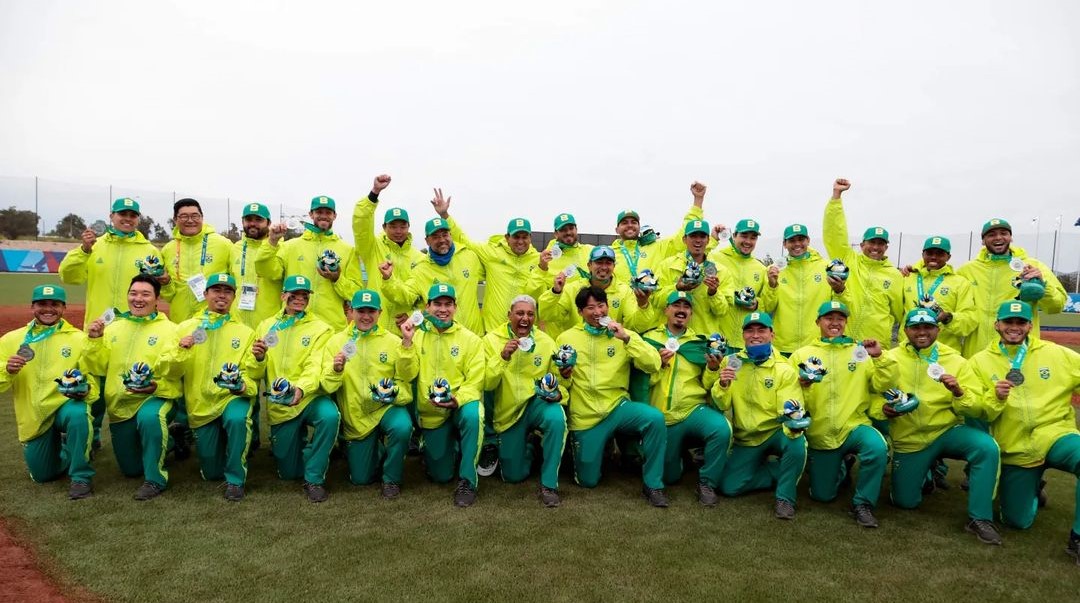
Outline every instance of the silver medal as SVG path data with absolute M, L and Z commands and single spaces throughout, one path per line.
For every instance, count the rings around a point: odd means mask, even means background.
M 272 330 L 267 333 L 263 339 L 266 345 L 271 348 L 276 346 L 279 342 L 279 338 L 278 334 L 276 330 Z
M 575 273 L 577 268 L 574 264 L 570 264 L 563 271 L 563 275 L 568 278 Z
M 1015 257 L 1009 262 L 1009 267 L 1013 270 L 1017 272 L 1022 272 L 1025 266 L 1024 262 L 1021 258 Z
M 529 352 L 533 349 L 534 345 L 534 340 L 530 337 L 523 337 L 518 339 L 519 349 L 525 352 Z
M 550 249 L 550 255 L 552 259 L 557 259 L 562 257 L 563 253 L 562 249 L 557 244 Z
M 598 320 L 598 324 L 603 327 L 607 328 L 612 321 L 612 319 L 608 316 L 604 316 L 599 319 Z
M 929 364 L 927 370 L 927 374 L 932 380 L 936 381 L 940 381 L 942 377 L 945 373 L 945 368 L 940 364 L 936 362 Z
M 103 236 L 107 230 L 107 225 L 103 222 L 99 222 L 94 223 L 91 227 L 92 232 L 97 236 Z
M 788 261 L 786 256 L 782 255 L 775 261 L 775 265 L 780 269 L 784 269 L 788 265 Z
M 731 237 L 731 233 L 729 229 L 725 228 L 719 230 L 717 234 L 719 241 L 728 241 Z
M 861 345 L 858 345 L 854 348 L 852 357 L 853 361 L 859 363 L 866 361 L 870 357 L 865 347 Z
M 420 326 L 424 322 L 424 318 L 423 314 L 419 311 L 414 311 L 409 318 L 409 322 L 414 326 Z
M 718 271 L 716 265 L 710 262 L 710 263 L 705 264 L 703 272 L 706 277 L 713 277 L 717 275 Z
M 32 360 L 35 356 L 35 353 L 31 347 L 27 344 L 23 344 L 17 349 L 16 355 L 25 360 L 28 361 Z
M 116 317 L 116 313 L 113 308 L 109 308 L 102 314 L 101 319 L 106 326 L 110 324 L 114 321 Z
M 346 359 L 350 359 L 356 355 L 357 351 L 357 345 L 355 341 L 349 340 L 342 347 L 341 351 L 344 355 Z
M 208 338 L 208 334 L 206 330 L 200 327 L 192 332 L 192 336 L 195 344 L 201 344 L 206 342 Z
M 730 355 L 727 360 L 727 366 L 737 371 L 740 369 L 743 363 L 741 359 L 736 355 Z
M 1006 373 L 1005 379 L 1011 383 L 1015 386 L 1019 386 L 1023 384 L 1025 380 L 1025 377 L 1019 369 L 1013 368 Z
M 290 230 L 294 231 L 300 229 L 302 223 L 299 219 L 294 217 L 286 218 L 286 227 Z
M 665 349 L 671 352 L 677 352 L 680 348 L 680 344 L 677 338 L 673 337 L 669 337 L 664 345 Z

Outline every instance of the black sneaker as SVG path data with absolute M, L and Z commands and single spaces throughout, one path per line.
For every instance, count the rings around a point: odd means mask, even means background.
M 321 484 L 305 483 L 303 485 L 303 489 L 310 502 L 317 503 L 325 502 L 328 498 L 328 494 L 326 488 Z
M 187 438 L 187 433 L 188 429 L 182 424 L 174 422 L 168 426 L 168 432 L 173 441 L 173 456 L 176 461 L 183 461 L 190 457 L 191 453 L 190 447 Z
M 705 483 L 699 482 L 697 488 L 697 494 L 699 503 L 705 506 L 711 507 L 716 505 L 718 501 L 718 496 L 713 488 Z
M 478 466 L 476 471 L 479 476 L 484 477 L 492 476 L 495 472 L 498 466 L 498 449 L 496 445 L 489 444 L 483 446 L 481 452 Z
M 1047 483 L 1045 479 L 1039 481 L 1039 488 L 1037 496 L 1038 508 L 1045 508 L 1048 503 L 1048 495 L 1045 489 Z
M 252 458 L 255 453 L 261 448 L 261 442 L 258 440 L 252 440 L 251 444 L 250 444 L 246 455 L 248 459 Z
M 539 494 L 540 499 L 544 507 L 551 508 L 560 506 L 561 501 L 557 490 L 541 486 Z
M 410 438 L 408 446 L 407 456 L 413 457 L 420 456 L 421 452 L 420 437 L 415 430 Z
M 1002 540 L 1000 534 L 992 521 L 971 519 L 965 527 L 966 531 L 975 535 L 980 542 L 989 545 L 1002 545 Z
M 642 495 L 648 500 L 650 505 L 659 508 L 667 508 L 669 505 L 669 500 L 663 489 L 653 489 L 643 485 Z
M 243 486 L 232 484 L 230 483 L 225 485 L 224 497 L 227 501 L 234 502 L 239 502 L 243 499 L 245 494 Z
M 92 486 L 90 483 L 79 481 L 73 481 L 70 483 L 68 495 L 70 500 L 79 500 L 87 498 L 91 496 L 93 491 Z
M 400 485 L 392 483 L 383 483 L 382 486 L 381 494 L 383 498 L 389 500 L 397 498 L 400 494 L 401 490 Z
M 1068 544 L 1067 543 L 1066 553 L 1075 558 L 1078 566 L 1080 566 L 1080 536 L 1075 533 L 1071 532 Z
M 162 488 L 151 482 L 145 481 L 137 490 L 133 497 L 136 501 L 146 501 L 154 498 L 158 496 L 163 492 Z
M 774 509 L 774 514 L 777 519 L 788 520 L 793 520 L 795 517 L 795 508 L 792 502 L 781 499 L 776 499 Z
M 476 499 L 476 491 L 468 481 L 464 479 L 460 479 L 454 493 L 454 504 L 458 507 L 468 507 L 475 503 Z
M 851 513 L 855 519 L 856 523 L 860 526 L 866 528 L 875 528 L 879 527 L 878 522 L 872 513 L 872 509 L 869 505 L 863 504 L 853 506 Z

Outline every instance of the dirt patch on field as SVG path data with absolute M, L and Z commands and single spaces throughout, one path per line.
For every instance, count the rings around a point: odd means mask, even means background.
M 25 326 L 33 317 L 29 303 L 24 306 L 4 306 L 0 307 L 0 334 Z M 85 309 L 84 305 L 79 305 L 69 304 L 64 315 L 65 320 L 79 328 L 82 328 Z
M 39 603 L 63 603 L 75 601 L 97 601 L 87 593 L 68 594 L 63 591 L 42 571 L 36 559 L 30 550 L 22 546 L 13 536 L 4 522 L 0 521 L 0 601 L 21 601 Z
M 1075 346 L 1080 346 L 1080 331 L 1049 331 L 1043 330 L 1042 335 L 1043 339 L 1064 345 Z

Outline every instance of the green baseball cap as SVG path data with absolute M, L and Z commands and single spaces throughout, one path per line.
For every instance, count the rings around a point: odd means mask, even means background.
M 981 232 L 981 236 L 985 236 L 990 229 L 1003 228 L 1012 233 L 1012 228 L 1008 221 L 998 218 L 992 218 L 983 225 Z
M 707 235 L 709 234 L 710 228 L 708 222 L 703 220 L 692 220 L 687 222 L 684 228 L 684 236 L 697 233 L 703 233 Z
M 434 233 L 440 230 L 449 230 L 449 226 L 447 222 L 440 218 L 435 218 L 428 221 L 425 226 L 425 236 L 430 236 Z
M 361 289 L 356 292 L 352 298 L 351 305 L 352 309 L 368 308 L 377 310 L 381 310 L 381 299 L 379 293 L 373 290 L 367 289 Z
M 336 205 L 335 200 L 327 196 L 317 196 L 312 198 L 310 208 L 310 210 L 315 210 L 321 208 L 327 208 L 336 212 Z
M 509 221 L 507 227 L 507 235 L 513 235 L 519 232 L 531 233 L 531 224 L 528 219 L 520 218 L 514 218 Z
M 863 241 L 867 241 L 875 239 L 881 239 L 887 242 L 889 241 L 889 234 L 887 230 L 881 227 L 874 226 L 866 229 L 863 236 Z
M 435 283 L 430 288 L 428 292 L 427 298 L 429 302 L 441 297 L 448 297 L 456 301 L 456 293 L 455 289 L 452 285 L 444 283 Z
M 759 223 L 752 219 L 741 219 L 736 225 L 734 232 L 736 234 L 747 232 L 752 232 L 760 234 L 760 228 Z
M 787 240 L 796 236 L 809 236 L 807 226 L 800 224 L 792 224 L 785 228 L 783 236 L 784 240 Z
M 289 276 L 284 280 L 282 288 L 283 292 L 305 291 L 312 292 L 312 285 L 310 279 L 301 275 L 292 275 L 294 276 Z
M 929 309 L 928 308 L 915 308 L 907 312 L 904 321 L 904 326 L 907 327 L 918 324 L 923 324 L 938 325 L 937 314 Z
M 385 212 L 383 224 L 388 224 L 394 221 L 403 221 L 407 223 L 410 222 L 408 214 L 406 210 L 402 208 L 390 208 Z
M 32 302 L 51 300 L 61 302 L 66 304 L 66 292 L 63 287 L 56 285 L 41 285 L 34 288 L 32 292 Z
M 764 326 L 770 329 L 773 329 L 773 322 L 771 317 L 768 313 L 755 311 L 746 315 L 743 321 L 742 328 L 745 329 L 749 326 L 756 324 Z
M 997 320 L 1004 320 L 1010 318 L 1021 318 L 1029 322 L 1033 321 L 1033 313 L 1031 305 L 1023 301 L 1013 300 L 1004 303 L 1000 306 L 997 315 Z
M 923 250 L 935 249 L 939 249 L 948 253 L 951 253 L 951 244 L 949 239 L 941 236 L 930 236 L 924 243 Z
M 216 285 L 224 285 L 230 287 L 235 291 L 236 287 L 236 282 L 233 276 L 228 273 L 216 273 L 209 276 L 206 283 L 206 289 Z
M 684 301 L 692 306 L 693 304 L 693 300 L 691 296 L 685 291 L 672 291 L 668 296 L 666 301 L 666 305 L 669 306 L 677 301 Z
M 636 219 L 640 220 L 639 214 L 636 211 L 627 209 L 622 211 L 618 214 L 616 224 L 618 225 L 624 219 L 628 217 L 632 217 Z
M 271 215 L 269 210 L 265 205 L 257 203 L 252 203 L 245 206 L 245 208 L 242 217 L 253 216 L 257 216 L 265 219 L 269 221 L 271 220 Z
M 849 308 L 842 302 L 838 301 L 827 301 L 819 306 L 817 317 L 820 318 L 832 312 L 841 312 L 845 317 L 850 316 Z
M 111 212 L 116 213 L 122 211 L 132 211 L 141 216 L 141 211 L 139 202 L 133 199 L 125 197 L 114 200 L 111 207 Z
M 554 230 L 557 231 L 563 227 L 567 225 L 576 225 L 576 221 L 573 215 L 567 213 L 563 213 L 556 216 L 554 220 Z
M 594 262 L 600 259 L 609 259 L 615 262 L 615 252 L 610 246 L 604 245 L 599 245 L 592 248 L 589 255 L 589 262 Z

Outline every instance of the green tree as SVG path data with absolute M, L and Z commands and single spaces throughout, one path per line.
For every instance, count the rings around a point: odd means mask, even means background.
M 229 227 L 227 231 L 222 231 L 220 234 L 224 236 L 233 242 L 239 241 L 241 237 L 240 231 L 236 223 L 230 223 Z
M 0 210 L 0 234 L 9 239 L 13 239 L 23 236 L 38 236 L 39 232 L 38 223 L 38 217 L 35 212 L 27 210 L 19 210 L 13 206 L 6 209 Z
M 57 223 L 54 229 L 47 236 L 65 237 L 74 239 L 79 237 L 82 232 L 87 228 L 87 224 L 83 218 L 73 213 L 69 213 Z
M 170 234 L 161 224 L 154 224 L 152 234 L 150 238 L 151 242 L 156 243 L 167 243 L 170 239 Z

